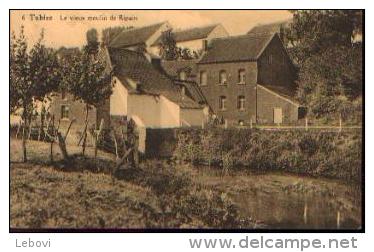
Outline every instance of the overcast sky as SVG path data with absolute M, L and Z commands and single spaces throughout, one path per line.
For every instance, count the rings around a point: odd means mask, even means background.
M 147 25 L 164 21 L 168 21 L 176 29 L 180 29 L 206 25 L 214 23 L 221 23 L 231 35 L 235 35 L 244 34 L 254 26 L 258 24 L 265 24 L 288 19 L 293 16 L 287 11 L 281 10 L 267 10 L 229 11 L 225 10 L 191 11 L 180 10 L 176 11 L 143 11 L 136 11 L 132 10 L 126 11 L 86 11 L 34 11 L 11 11 L 11 30 L 18 33 L 20 26 L 24 25 L 27 38 L 31 45 L 38 39 L 42 27 L 45 29 L 45 41 L 46 45 L 57 48 L 61 46 L 69 47 L 74 46 L 82 46 L 85 42 L 85 32 L 91 28 L 96 28 L 101 35 L 101 30 L 106 27 L 122 25 L 123 26 L 133 26 L 135 27 Z M 31 20 L 31 14 L 46 16 L 52 18 L 52 20 Z M 71 21 L 70 17 L 79 18 L 83 17 L 86 20 L 78 21 Z M 132 20 L 119 20 L 120 15 L 134 19 Z M 102 20 L 98 21 L 88 20 L 89 17 L 95 17 Z M 117 18 L 114 20 L 109 19 L 112 15 Z

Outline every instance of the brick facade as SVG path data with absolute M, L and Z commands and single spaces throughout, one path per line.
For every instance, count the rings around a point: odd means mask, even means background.
M 258 85 L 257 88 L 258 112 L 257 110 L 258 123 L 265 124 L 270 124 L 274 123 L 274 109 L 279 107 L 282 111 L 282 123 L 288 123 L 297 121 L 298 119 L 299 106 L 295 103 L 269 90 Z
M 295 85 L 296 73 L 295 69 L 281 41 L 278 36 L 274 36 L 266 46 L 257 60 L 221 62 L 198 64 L 197 77 L 197 81 L 209 105 L 213 111 L 218 117 L 227 120 L 228 125 L 237 125 L 240 123 L 249 124 L 251 120 L 260 123 L 269 123 L 273 122 L 273 112 L 274 108 L 282 108 L 283 118 L 283 122 L 290 122 L 298 120 L 298 105 L 290 100 L 274 92 L 267 92 L 262 89 L 257 87 L 257 84 L 261 84 L 278 87 L 287 90 L 291 93 L 295 91 L 296 87 Z M 227 76 L 227 85 L 219 85 L 219 79 L 220 71 L 225 71 Z M 238 84 L 239 74 L 240 69 L 245 71 L 245 84 Z M 239 96 L 243 96 L 245 99 L 244 111 L 238 108 L 238 100 Z M 221 96 L 226 97 L 226 110 L 220 109 L 219 101 Z M 200 78 L 202 72 L 207 73 L 207 78 L 206 85 L 202 85 Z
M 248 122 L 251 120 L 255 121 L 256 113 L 256 91 L 255 89 L 257 81 L 257 66 L 256 62 L 235 62 L 231 63 L 205 64 L 198 65 L 198 73 L 205 71 L 207 75 L 207 85 L 200 85 L 200 89 L 206 98 L 208 103 L 215 114 L 220 118 L 222 117 L 227 120 L 230 125 L 237 125 L 239 121 Z M 223 70 L 226 71 L 227 79 L 227 85 L 219 85 L 219 72 Z M 226 110 L 222 111 L 219 107 L 219 96 L 226 96 Z M 245 101 L 244 110 L 239 110 L 237 106 L 239 96 L 245 96 Z M 245 84 L 239 84 L 239 70 L 245 70 Z

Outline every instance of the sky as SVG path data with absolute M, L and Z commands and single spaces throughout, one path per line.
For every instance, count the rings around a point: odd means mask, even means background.
M 244 34 L 250 30 L 254 25 L 269 23 L 286 20 L 293 17 L 288 11 L 282 10 L 204 10 L 142 10 L 104 10 L 100 11 L 96 10 L 83 10 L 79 11 L 57 10 L 50 11 L 42 10 L 12 10 L 10 20 L 11 31 L 18 33 L 21 26 L 25 26 L 25 33 L 29 43 L 32 44 L 37 41 L 43 28 L 45 32 L 45 44 L 51 47 L 58 48 L 62 46 L 69 47 L 80 47 L 85 43 L 86 37 L 85 35 L 86 31 L 92 28 L 96 28 L 100 35 L 102 29 L 108 27 L 115 26 L 138 27 L 166 21 L 168 21 L 174 29 L 182 29 L 220 23 L 226 28 L 230 35 L 237 35 Z M 41 20 L 34 17 L 42 17 Z M 93 17 L 95 20 L 88 20 Z

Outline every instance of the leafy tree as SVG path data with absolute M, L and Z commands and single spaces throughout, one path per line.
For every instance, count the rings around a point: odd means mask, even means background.
M 39 41 L 28 51 L 28 46 L 26 38 L 24 34 L 24 28 L 22 25 L 18 38 L 13 34 L 11 38 L 10 73 L 10 98 L 11 112 L 17 111 L 21 110 L 24 127 L 27 129 L 30 125 L 34 109 L 34 104 L 37 102 L 43 102 L 52 92 L 57 90 L 61 78 L 58 60 L 55 52 L 51 49 L 45 47 L 43 43 L 44 33 L 42 30 Z M 27 162 L 26 139 L 26 131 L 25 129 L 22 137 L 23 155 L 24 162 Z
M 88 119 L 89 111 L 91 108 L 100 106 L 112 93 L 111 78 L 111 72 L 108 72 L 105 62 L 102 61 L 92 49 L 89 41 L 88 41 L 81 54 L 76 56 L 67 64 L 68 74 L 64 82 L 68 83 L 69 91 L 74 97 L 74 99 L 85 103 L 85 124 L 83 132 L 83 137 L 82 152 L 84 156 L 85 151 L 88 126 Z
M 341 116 L 346 119 L 354 119 L 356 114 L 360 113 L 359 109 L 361 108 L 358 102 L 362 94 L 363 87 L 362 70 L 362 45 L 354 40 L 357 35 L 362 29 L 362 15 L 361 11 L 351 10 L 305 10 L 301 11 L 292 11 L 293 15 L 293 22 L 288 30 L 286 30 L 287 38 L 292 45 L 289 49 L 292 56 L 299 69 L 297 82 L 298 86 L 298 91 L 297 96 L 300 101 L 309 108 L 309 113 L 317 118 L 327 119 L 328 118 L 337 118 Z
M 287 39 L 293 46 L 293 53 L 295 60 L 299 63 L 316 54 L 321 53 L 328 48 L 337 46 L 350 47 L 354 36 L 362 31 L 362 12 L 358 10 L 294 10 L 290 12 L 293 14 L 293 20 L 291 26 L 287 29 L 285 31 Z
M 161 37 L 160 46 L 159 44 L 160 50 L 160 57 L 166 60 L 174 60 L 178 59 L 179 54 L 178 53 L 178 49 L 174 35 L 172 32 L 172 30 L 168 30 L 164 32 L 163 32 Z
M 86 36 L 87 44 L 85 48 L 87 50 L 89 50 L 88 53 L 93 55 L 98 53 L 99 46 L 98 37 L 98 33 L 96 29 L 92 28 L 86 32 Z

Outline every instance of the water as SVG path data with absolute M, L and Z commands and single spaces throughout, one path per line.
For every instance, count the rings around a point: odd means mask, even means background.
M 243 215 L 251 217 L 261 225 L 268 228 L 291 229 L 359 229 L 361 225 L 361 185 L 344 183 L 342 181 L 304 177 L 287 174 L 269 172 L 260 174 L 254 173 L 224 176 L 211 169 L 202 169 L 199 168 L 198 176 L 203 182 L 209 184 L 225 191 L 230 195 L 234 202 L 238 204 Z

